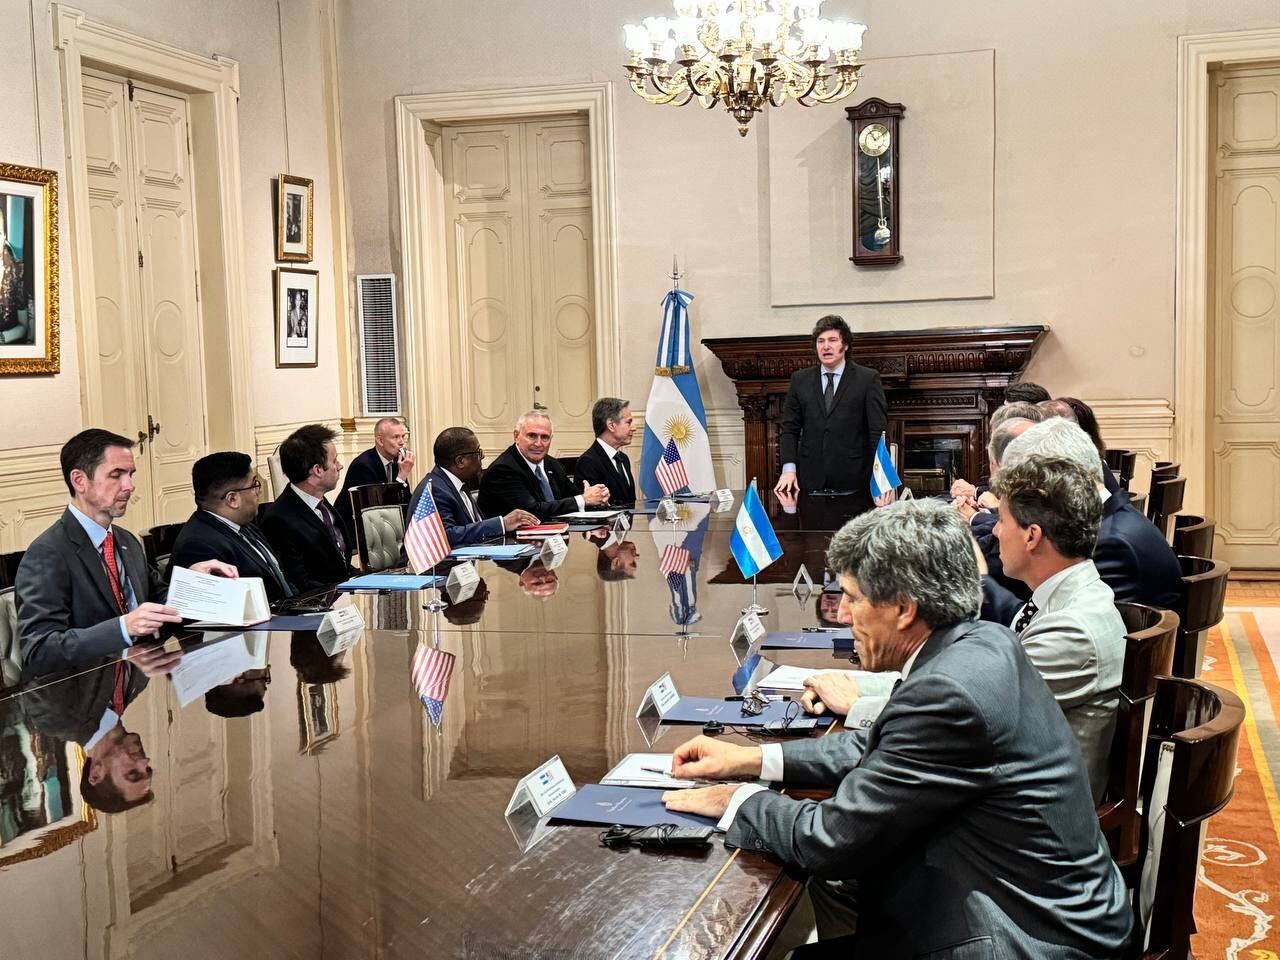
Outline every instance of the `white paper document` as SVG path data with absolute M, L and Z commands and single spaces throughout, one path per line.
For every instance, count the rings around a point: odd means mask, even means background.
M 166 605 L 174 609 L 185 619 L 237 626 L 246 626 L 266 621 L 271 616 L 263 581 L 259 578 L 225 578 L 197 572 L 181 567 L 173 567 Z
M 666 789 L 682 789 L 708 785 L 710 781 L 679 779 L 670 776 L 672 757 L 671 753 L 634 753 L 626 756 L 600 780 L 600 784 L 620 786 L 648 787 Z
M 561 520 L 598 520 L 603 524 L 623 511 L 617 510 L 590 510 L 592 511 L 582 510 L 557 515 L 556 519 Z
M 266 667 L 267 635 L 259 633 L 250 635 L 243 634 L 214 639 L 226 635 L 206 634 L 203 646 L 187 652 L 169 674 L 175 692 L 182 708 L 215 687 L 228 682 L 246 671 Z
M 804 680 L 819 673 L 838 673 L 847 675 L 857 683 L 861 695 L 874 697 L 887 696 L 891 693 L 894 682 L 900 678 L 900 674 L 896 672 L 875 672 L 855 670 L 832 670 L 820 668 L 780 665 L 760 681 L 759 687 L 763 689 L 800 692 L 804 691 Z

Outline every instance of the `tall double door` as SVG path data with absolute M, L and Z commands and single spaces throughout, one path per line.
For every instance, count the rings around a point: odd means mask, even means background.
M 447 247 L 450 303 L 459 364 L 457 386 L 466 425 L 475 431 L 490 457 L 510 444 L 515 419 L 529 410 L 547 412 L 555 426 L 554 454 L 576 456 L 592 442 L 590 410 L 597 394 L 592 237 L 592 187 L 587 119 L 577 116 L 519 122 L 481 123 L 442 127 L 441 134 L 449 241 Z
M 97 350 L 81 362 L 91 390 L 102 399 L 100 426 L 135 440 L 136 490 L 125 524 L 139 532 L 153 525 L 184 520 L 192 510 L 191 466 L 206 450 L 206 426 L 192 161 L 189 137 L 189 103 L 184 97 L 143 88 L 115 78 L 86 74 L 82 76 L 93 277 L 95 297 L 92 323 Z

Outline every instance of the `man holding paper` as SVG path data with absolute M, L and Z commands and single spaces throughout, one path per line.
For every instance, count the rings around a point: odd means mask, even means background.
M 29 546 L 18 569 L 15 594 L 25 675 L 34 677 L 77 668 L 128 649 L 137 638 L 156 634 L 164 624 L 181 622 L 179 614 L 161 602 L 167 592 L 165 582 L 149 563 L 136 536 L 113 523 L 124 515 L 134 490 L 135 465 L 131 439 L 93 427 L 70 439 L 59 453 L 63 477 L 71 498 L 64 515 Z M 192 570 L 235 578 L 238 574 L 235 566 L 207 558 L 192 565 Z
M 841 621 L 851 625 L 862 664 L 870 671 L 899 670 L 903 678 L 871 728 L 783 744 L 749 748 L 698 736 L 673 752 L 673 775 L 683 779 L 755 778 L 835 787 L 828 801 L 800 800 L 752 784 L 731 784 L 665 793 L 663 799 L 669 809 L 719 818 L 729 846 L 770 852 L 812 875 L 809 887 L 821 940 L 848 938 L 849 955 L 872 957 L 956 957 L 985 955 L 1024 959 L 1122 956 L 1133 923 L 1127 890 L 1100 831 L 1080 753 L 1058 705 L 1011 630 L 976 620 L 982 597 L 971 540 L 963 520 L 945 503 L 908 500 L 863 514 L 832 537 L 828 560 L 842 587 Z

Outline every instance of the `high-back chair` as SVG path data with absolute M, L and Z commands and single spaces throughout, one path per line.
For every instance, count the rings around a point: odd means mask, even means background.
M 142 538 L 145 553 L 149 561 L 163 574 L 168 566 L 170 556 L 179 534 L 186 523 L 184 522 L 153 526 Z
M 1131 489 L 1131 483 L 1136 468 L 1137 456 L 1136 451 L 1108 448 L 1104 459 L 1107 465 L 1116 476 L 1122 488 L 1127 491 Z
M 278 451 L 268 455 L 268 467 L 272 499 L 279 498 L 288 485 L 289 481 L 283 469 L 280 456 Z
M 1179 620 L 1176 613 L 1135 603 L 1119 602 L 1115 605 L 1126 625 L 1126 650 L 1110 760 L 1107 787 L 1097 811 L 1100 826 L 1118 865 L 1125 869 L 1135 863 L 1139 853 L 1140 820 L 1138 808 L 1141 764 L 1152 698 L 1156 692 L 1156 676 L 1168 674 L 1172 663 Z
M 18 629 L 15 590 L 12 586 L 0 589 L 0 689 L 15 688 L 21 684 L 22 657 L 18 639 Z
M 1151 472 L 1153 477 L 1153 483 L 1156 476 L 1162 479 L 1171 479 L 1180 475 L 1180 462 L 1176 461 L 1158 461 L 1154 461 Z
M 14 586 L 16 582 L 16 576 L 17 570 L 25 551 L 16 551 L 0 555 L 0 588 Z
M 405 512 L 410 500 L 410 491 L 404 483 L 371 484 L 352 487 L 350 492 L 356 531 L 356 544 L 362 567 L 369 572 L 398 566 L 406 522 Z
M 1226 806 L 1233 794 L 1239 731 L 1244 718 L 1244 706 L 1232 692 L 1191 679 L 1162 677 L 1157 681 L 1140 792 L 1144 800 L 1146 843 L 1136 907 L 1142 960 L 1191 960 L 1190 939 L 1195 930 L 1193 913 L 1203 825 Z
M 1173 525 L 1171 538 L 1174 551 L 1177 555 L 1212 559 L 1216 526 L 1213 520 L 1203 517 L 1187 514 L 1179 514 L 1172 518 Z
M 1145 507 L 1147 500 L 1146 493 L 1130 494 L 1130 502 L 1134 509 L 1141 513 L 1145 513 Z
M 1186 479 L 1181 477 L 1166 479 L 1153 477 L 1147 501 L 1147 515 L 1167 539 L 1169 535 L 1169 519 L 1181 509 L 1184 498 Z
M 1225 562 L 1203 558 L 1179 556 L 1178 560 L 1182 570 L 1183 594 L 1179 614 L 1181 622 L 1179 627 L 1172 674 L 1179 677 L 1192 678 L 1199 676 L 1203 659 L 1204 644 L 1208 631 L 1222 620 L 1230 565 Z

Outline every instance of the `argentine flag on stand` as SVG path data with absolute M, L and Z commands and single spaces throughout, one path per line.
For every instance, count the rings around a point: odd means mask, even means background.
M 749 579 L 783 555 L 783 551 L 760 500 L 753 481 L 746 491 L 735 521 L 735 528 L 731 537 L 730 548 L 744 578 Z
M 654 381 L 644 411 L 645 428 L 639 477 L 642 496 L 654 499 L 664 496 L 655 474 L 669 440 L 675 442 L 687 476 L 687 487 L 694 492 L 709 492 L 716 487 L 706 426 L 706 415 L 690 356 L 690 332 L 687 306 L 694 296 L 684 291 L 674 288 L 665 296 L 663 322 L 659 340 Z
M 879 440 L 873 464 L 871 480 L 871 493 L 873 498 L 877 498 L 891 490 L 896 490 L 901 482 L 894 466 L 883 433 Z

